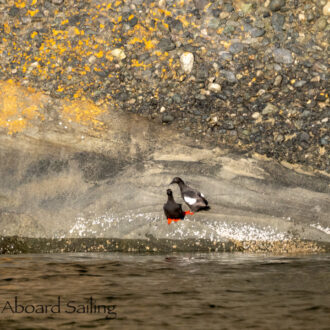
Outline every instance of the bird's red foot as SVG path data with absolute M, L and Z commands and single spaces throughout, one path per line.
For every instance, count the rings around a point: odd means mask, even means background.
M 185 215 L 190 214 L 188 215 L 193 215 L 194 213 L 190 211 L 185 211 Z
M 167 221 L 168 219 L 168 225 L 170 225 L 172 221 L 177 222 L 181 220 L 179 219 L 172 219 L 168 218 Z

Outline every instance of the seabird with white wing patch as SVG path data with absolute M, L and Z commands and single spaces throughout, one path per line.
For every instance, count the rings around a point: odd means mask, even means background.
M 197 212 L 203 210 L 209 210 L 210 208 L 208 205 L 208 201 L 206 200 L 204 195 L 200 192 L 186 185 L 182 179 L 178 177 L 175 177 L 170 184 L 172 184 L 177 183 L 180 189 L 182 198 L 183 198 L 185 202 L 192 211 Z

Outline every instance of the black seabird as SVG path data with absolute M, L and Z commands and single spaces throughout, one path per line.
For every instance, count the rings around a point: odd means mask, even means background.
M 182 205 L 175 202 L 174 198 L 173 197 L 173 193 L 171 189 L 167 190 L 168 199 L 166 203 L 163 207 L 164 211 L 165 214 L 168 220 L 168 224 L 171 224 L 172 220 L 176 222 L 180 220 L 183 220 L 186 214 L 193 214 L 192 212 L 188 211 L 186 211 L 186 212 L 182 210 Z
M 192 211 L 197 212 L 203 210 L 209 210 L 210 208 L 208 205 L 208 201 L 206 200 L 204 195 L 200 192 L 186 185 L 182 179 L 178 177 L 175 177 L 170 184 L 172 184 L 176 183 L 180 186 L 181 195 L 185 202 L 189 207 Z

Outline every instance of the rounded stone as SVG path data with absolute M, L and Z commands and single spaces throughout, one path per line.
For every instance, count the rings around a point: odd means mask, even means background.
M 254 37 L 254 38 L 263 36 L 265 34 L 265 30 L 261 28 L 253 28 L 250 33 L 251 33 L 251 36 Z
M 327 24 L 327 22 L 326 18 L 322 17 L 320 18 L 315 22 L 314 27 L 317 31 L 322 31 L 326 28 Z
M 275 31 L 277 32 L 281 32 L 283 30 L 283 26 L 285 22 L 285 16 L 278 13 L 274 13 L 272 16 L 272 25 Z
M 215 83 L 211 83 L 210 85 L 209 83 L 208 89 L 213 92 L 220 92 L 221 90 L 221 86 L 219 84 Z
M 232 83 L 236 83 L 237 81 L 237 79 L 234 73 L 230 71 L 226 70 L 222 70 L 220 71 L 221 75 L 223 75 L 228 82 Z
M 165 123 L 169 123 L 173 122 L 174 118 L 171 114 L 164 114 L 162 117 L 162 122 Z
M 219 52 L 219 55 L 222 60 L 231 61 L 233 57 L 231 53 L 226 51 L 223 51 Z
M 135 15 L 132 19 L 128 20 L 128 23 L 130 27 L 134 27 L 138 22 L 138 19 Z
M 281 9 L 281 8 L 285 6 L 286 1 L 284 0 L 272 0 L 269 5 L 269 9 L 273 11 L 277 11 Z
M 330 16 L 330 1 L 326 2 L 328 3 L 323 7 L 323 15 L 328 16 Z
M 176 47 L 176 45 L 171 41 L 173 40 L 166 38 L 164 38 L 160 40 L 157 46 L 159 46 L 157 47 L 164 51 L 170 51 L 175 49 Z
M 188 52 L 184 52 L 181 56 L 180 58 L 180 62 L 182 70 L 186 73 L 190 73 L 192 71 L 194 63 L 194 56 L 192 53 Z
M 280 63 L 288 64 L 292 64 L 293 62 L 293 58 L 291 53 L 289 50 L 282 48 L 276 48 L 273 52 L 273 54 L 275 62 Z
M 111 55 L 115 57 L 116 58 L 121 60 L 126 58 L 126 54 L 125 53 L 122 49 L 118 48 L 115 49 L 111 51 Z
M 252 114 L 252 118 L 254 119 L 258 119 L 260 117 L 260 113 L 259 112 L 255 112 Z
M 314 20 L 314 16 L 313 12 L 309 12 L 307 15 L 307 17 L 306 17 L 308 22 L 310 22 Z
M 96 57 L 93 55 L 92 55 L 88 58 L 88 62 L 91 64 L 94 64 L 96 60 Z
M 328 142 L 329 139 L 327 135 L 326 137 L 322 137 L 320 140 L 320 144 L 324 146 L 327 145 L 328 145 L 329 141 Z
M 299 134 L 299 140 L 302 142 L 308 142 L 310 138 L 309 134 L 303 131 Z
M 215 18 L 211 19 L 208 23 L 208 28 L 213 29 L 214 29 L 214 30 L 218 28 L 219 24 L 219 20 Z
M 298 88 L 303 87 L 306 83 L 306 81 L 304 80 L 299 80 L 301 81 L 297 81 L 294 83 L 294 87 Z
M 262 111 L 263 116 L 264 115 L 271 114 L 278 112 L 278 108 L 274 105 L 270 103 L 267 103 L 265 107 Z
M 233 43 L 229 48 L 229 50 L 232 54 L 236 54 L 241 52 L 244 48 L 244 47 L 243 43 L 237 42 Z
M 275 78 L 274 82 L 274 86 L 280 86 L 282 81 L 282 77 L 283 76 L 279 75 Z

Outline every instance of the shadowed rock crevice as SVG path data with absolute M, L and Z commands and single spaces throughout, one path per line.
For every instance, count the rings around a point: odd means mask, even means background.
M 62 160 L 47 158 L 48 159 L 44 159 L 38 160 L 30 164 L 27 169 L 23 177 L 22 182 L 26 182 L 31 181 L 34 177 L 38 178 L 49 175 L 53 172 L 55 173 L 59 173 L 67 169 L 68 169 L 68 161 L 66 160 Z
M 72 159 L 78 163 L 78 167 L 83 173 L 84 178 L 87 182 L 90 181 L 97 181 L 104 180 L 108 178 L 112 177 L 122 170 L 125 165 L 120 159 L 116 159 L 94 152 L 80 152 L 73 155 Z

